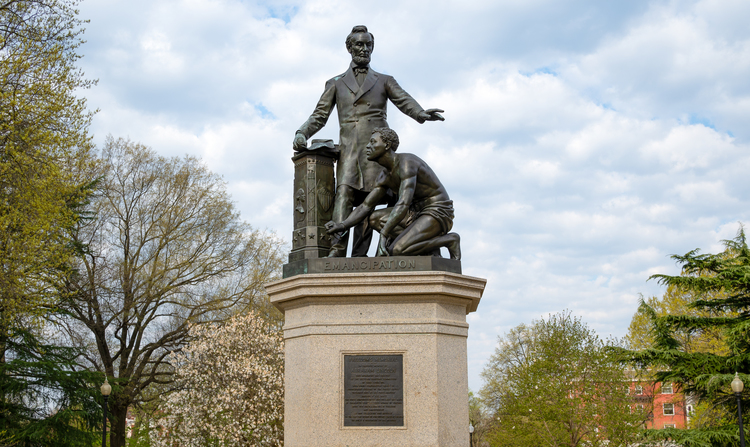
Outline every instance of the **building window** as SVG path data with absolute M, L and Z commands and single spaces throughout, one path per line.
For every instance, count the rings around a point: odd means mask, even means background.
M 663 406 L 663 414 L 666 415 L 674 415 L 674 404 L 670 403 L 664 403 Z
M 673 394 L 673 390 L 672 383 L 666 383 L 662 384 L 661 394 Z
M 693 412 L 693 407 L 692 405 L 688 405 L 686 408 L 686 411 L 688 415 L 691 415 Z
M 663 428 L 666 429 L 671 428 L 675 428 L 675 424 L 664 424 Z
M 635 395 L 642 395 L 643 393 L 643 387 L 640 385 L 636 385 L 634 391 Z
M 638 404 L 637 403 L 636 408 L 640 413 L 643 413 L 644 409 L 644 406 L 642 404 Z

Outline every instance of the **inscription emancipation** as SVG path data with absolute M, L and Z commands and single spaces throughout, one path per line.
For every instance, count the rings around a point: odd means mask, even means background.
M 344 355 L 344 426 L 404 426 L 403 409 L 403 355 Z
M 411 259 L 399 259 L 377 258 L 372 259 L 352 258 L 334 259 L 324 261 L 323 267 L 324 271 L 355 271 L 364 270 L 368 271 L 377 270 L 416 270 L 416 261 Z
M 284 264 L 283 273 L 285 279 L 299 274 L 315 274 L 322 273 L 326 274 L 355 273 L 388 273 L 430 271 L 440 271 L 461 274 L 461 262 L 457 260 L 428 256 L 396 256 L 394 257 L 355 258 L 309 258 Z

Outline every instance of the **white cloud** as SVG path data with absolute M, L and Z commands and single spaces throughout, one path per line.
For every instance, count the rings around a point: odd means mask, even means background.
M 701 125 L 674 126 L 665 138 L 657 140 L 653 140 L 642 146 L 640 150 L 643 157 L 660 163 L 661 167 L 674 173 L 680 171 L 709 168 L 719 162 L 727 163 L 734 155 L 740 155 L 736 147 L 732 143 L 733 138 L 718 133 L 714 130 Z
M 736 116 L 726 110 L 747 103 L 750 92 L 750 30 L 745 26 L 738 26 L 750 16 L 746 2 L 689 1 L 685 2 L 654 2 L 647 13 L 636 20 L 624 33 L 604 38 L 596 50 L 583 56 L 571 58 L 561 71 L 564 77 L 579 88 L 589 90 L 597 100 L 611 105 L 616 109 L 644 118 L 679 118 L 688 123 L 697 122 L 714 125 L 723 132 L 729 131 L 747 141 L 750 134 L 736 122 Z
M 745 1 L 518 2 L 388 1 L 375 5 L 341 1 L 244 2 L 229 0 L 142 1 L 85 0 L 81 5 L 82 17 L 90 19 L 81 63 L 88 76 L 100 79 L 99 85 L 86 93 L 91 105 L 101 109 L 92 126 L 98 142 L 108 133 L 143 142 L 165 155 L 196 154 L 225 179 L 243 217 L 259 228 L 274 229 L 287 240 L 291 229 L 291 142 L 296 128 L 310 115 L 327 79 L 344 71 L 350 61 L 343 42 L 352 25 L 364 23 L 377 35 L 372 67 L 391 75 L 424 106 L 445 108 L 446 122 L 418 124 L 391 106 L 388 123 L 400 133 L 403 151 L 416 153 L 433 167 L 456 203 L 455 230 L 462 235 L 464 273 L 489 279 L 479 312 L 470 316 L 469 363 L 471 389 L 480 388 L 479 373 L 501 332 L 549 313 L 569 309 L 603 334 L 624 335 L 640 294 L 659 295 L 661 288 L 646 278 L 655 273 L 678 273 L 678 268 L 667 255 L 701 247 L 705 253 L 721 250 L 720 240 L 733 237 L 740 222 L 750 218 L 746 176 L 750 166 L 748 119 L 750 115 L 750 8 Z M 336 116 L 315 138 L 339 139 Z

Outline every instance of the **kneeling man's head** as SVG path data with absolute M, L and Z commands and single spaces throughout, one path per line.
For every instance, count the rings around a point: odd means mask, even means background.
M 399 145 L 399 140 L 398 136 L 396 132 L 390 128 L 386 127 L 378 127 L 373 130 L 373 136 L 375 133 L 379 133 L 383 142 L 387 148 L 394 152 L 396 151 Z

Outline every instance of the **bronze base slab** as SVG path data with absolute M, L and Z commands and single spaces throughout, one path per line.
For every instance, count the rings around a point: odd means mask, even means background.
M 288 263 L 283 265 L 283 278 L 287 278 L 302 274 L 327 274 L 369 272 L 405 272 L 438 271 L 461 274 L 461 261 L 429 256 L 396 256 L 392 257 L 370 257 L 348 258 L 309 258 Z

